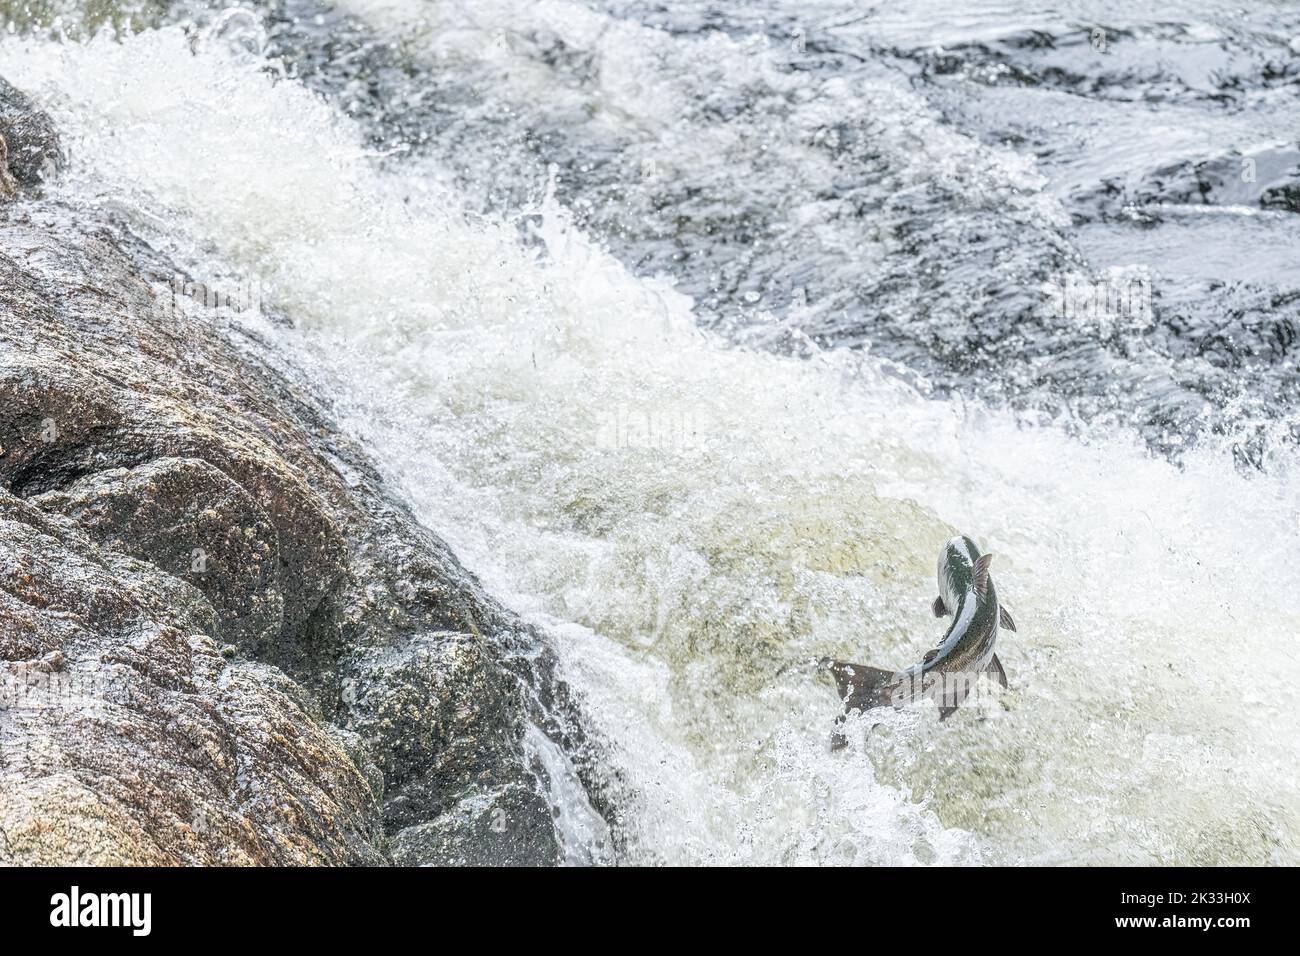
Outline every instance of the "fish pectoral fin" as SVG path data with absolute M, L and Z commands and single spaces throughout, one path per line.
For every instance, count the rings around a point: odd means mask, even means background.
M 935 617 L 940 618 L 944 617 L 949 613 L 942 597 L 937 597 L 932 604 L 932 609 Z
M 972 586 L 979 597 L 983 598 L 987 595 L 989 576 L 989 571 L 994 555 L 990 553 L 985 553 L 975 560 L 972 573 Z
M 865 711 L 889 702 L 888 695 L 884 692 L 897 676 L 895 672 L 873 667 L 838 661 L 830 661 L 829 668 L 835 680 L 838 695 L 847 710 Z
M 997 680 L 1003 688 L 1009 687 L 1004 668 L 995 653 L 985 669 L 985 673 Z
M 1013 631 L 1017 630 L 1014 620 L 1009 612 L 1004 606 L 999 606 L 999 622 L 1001 627 Z

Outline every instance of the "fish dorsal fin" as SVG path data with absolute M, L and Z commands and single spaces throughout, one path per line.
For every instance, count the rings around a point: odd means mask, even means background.
M 973 568 L 972 585 L 975 592 L 981 599 L 987 595 L 989 576 L 989 570 L 994 554 L 987 553 L 980 556 L 975 562 Z
M 937 597 L 932 604 L 932 609 L 936 618 L 942 618 L 948 614 L 948 610 L 942 597 Z

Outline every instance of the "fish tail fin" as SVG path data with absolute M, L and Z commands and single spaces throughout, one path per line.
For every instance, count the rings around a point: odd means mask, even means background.
M 827 659 L 824 664 L 834 677 L 838 696 L 844 704 L 846 711 L 865 711 L 891 702 L 888 690 L 898 676 L 895 671 Z

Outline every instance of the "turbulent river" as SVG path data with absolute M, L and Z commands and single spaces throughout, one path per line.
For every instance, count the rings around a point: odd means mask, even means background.
M 640 863 L 1300 863 L 1300 458 L 1300 5 L 1179 2 L 1144 15 L 1130 4 L 655 0 L 286 0 L 237 8 L 0 0 L 0 74 L 38 98 L 62 126 L 71 160 L 52 192 L 111 218 L 219 289 L 256 289 L 263 310 L 239 315 L 327 389 L 345 426 L 366 441 L 413 506 L 500 598 L 547 629 L 598 734 L 597 783 L 618 810 L 611 841 L 599 826 L 574 826 L 575 859 Z M 992 552 L 999 593 L 1020 627 L 999 639 L 1011 688 L 940 723 L 931 707 L 851 721 L 846 750 L 827 746 L 838 702 L 812 662 L 827 655 L 893 667 L 914 662 L 942 633 L 930 610 L 939 545 L 961 531 Z

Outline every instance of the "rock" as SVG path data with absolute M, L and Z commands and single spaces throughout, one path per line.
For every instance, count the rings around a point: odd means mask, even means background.
M 150 562 L 201 590 L 218 613 L 220 636 L 255 658 L 270 658 L 283 627 L 284 601 L 281 585 L 278 537 L 261 507 L 242 487 L 202 459 L 163 458 L 133 469 L 111 469 L 83 478 L 64 489 L 34 497 L 31 502 L 48 511 L 58 511 L 72 517 L 100 543 Z
M 1259 206 L 1300 212 L 1296 199 L 1300 194 L 1300 147 L 1290 142 L 1240 150 L 1230 150 L 1208 156 L 1187 157 L 1148 171 L 1139 171 L 1125 180 L 1109 180 L 1091 191 L 1077 193 L 1076 198 L 1095 205 L 1107 215 L 1118 215 L 1136 205 L 1151 215 L 1159 215 L 1161 205 Z
M 347 754 L 300 706 L 286 677 L 263 664 L 224 662 L 203 630 L 216 619 L 199 594 L 150 564 L 97 548 L 70 520 L 48 515 L 0 489 L 0 636 L 0 743 L 0 862 L 11 864 L 239 864 L 382 863 L 383 834 L 376 794 Z
M 515 834 L 514 821 L 522 816 L 530 818 L 549 810 L 536 792 L 525 786 L 508 786 L 503 788 L 488 790 L 481 789 L 463 798 L 457 806 L 434 822 L 409 827 L 399 832 L 392 842 L 393 862 L 406 866 L 452 865 L 493 866 L 560 862 L 551 845 L 521 843 Z
M 390 833 L 427 821 L 430 808 L 463 817 L 461 809 L 471 794 L 521 787 L 536 796 L 532 770 L 511 758 L 517 744 L 515 714 L 522 712 L 524 690 L 518 677 L 497 665 L 479 637 L 447 632 L 413 636 L 401 645 L 358 655 L 349 662 L 344 692 L 345 724 L 366 739 L 393 741 L 376 755 L 388 789 L 385 816 Z M 520 855 L 514 862 L 540 862 L 555 854 L 554 842 L 542 839 L 552 828 L 550 808 L 540 797 L 530 802 L 515 797 L 511 842 L 517 846 L 521 832 L 535 845 L 546 845 L 546 855 L 539 860 Z M 469 827 L 477 833 L 478 823 L 469 822 Z
M 326 401 L 238 314 L 189 300 L 171 263 L 95 217 L 27 192 L 0 213 L 0 650 L 0 675 L 18 690 L 0 698 L 0 862 L 369 863 L 386 860 L 388 839 L 401 837 L 404 859 L 553 863 L 564 856 L 548 800 L 547 773 L 530 758 L 525 738 L 539 728 L 583 766 L 588 743 L 579 707 L 558 677 L 547 639 L 488 596 L 447 547 L 391 494 L 364 453 L 332 425 Z M 50 148 L 36 115 L 8 113 L 12 88 L 0 86 L 0 117 L 30 158 Z M 483 806 L 503 808 L 506 831 L 484 826 Z M 25 188 L 32 168 L 10 156 L 16 179 Z M 54 680 L 74 693 L 27 689 Z
M 6 273 L 4 301 L 16 317 L 0 333 L 0 443 L 0 486 L 81 519 L 96 537 L 191 579 L 216 598 L 227 625 L 215 637 L 240 645 L 303 680 L 324 679 L 341 651 L 336 623 L 345 570 L 343 535 L 314 479 L 343 501 L 349 492 L 310 448 L 307 427 L 279 411 L 272 383 L 244 367 L 245 359 L 212 328 L 172 307 L 146 284 L 124 251 L 103 234 L 92 235 L 70 222 L 66 211 L 48 207 L 45 219 L 34 213 L 0 225 L 0 266 Z M 12 242 L 43 251 L 42 272 L 4 256 Z
M 8 164 L 8 147 L 3 135 L 0 135 L 0 201 L 6 201 L 17 196 L 17 184 L 9 171 Z
M 1260 205 L 1265 208 L 1274 208 L 1294 213 L 1300 213 L 1300 165 L 1290 173 L 1290 178 L 1285 181 L 1271 183 L 1260 193 Z
M 34 188 L 64 166 L 58 134 L 48 116 L 36 107 L 30 98 L 0 77 L 0 193 L 4 193 L 7 183 L 12 197 L 19 186 Z

